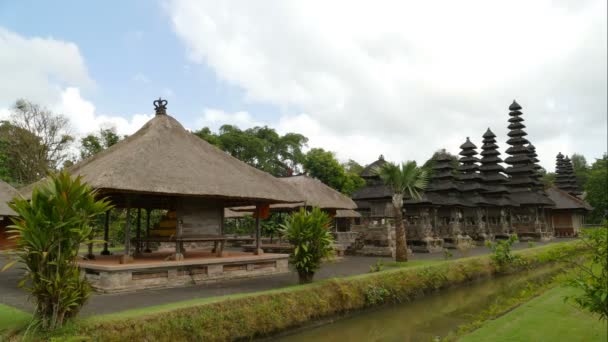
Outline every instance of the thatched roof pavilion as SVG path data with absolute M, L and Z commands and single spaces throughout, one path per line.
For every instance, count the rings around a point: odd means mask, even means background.
M 333 212 L 342 209 L 352 210 L 358 208 L 353 200 L 323 183 L 317 179 L 304 175 L 279 178 L 281 182 L 291 187 L 293 192 L 304 201 L 293 203 L 283 203 L 270 205 L 271 211 L 291 211 L 303 207 L 318 207 L 324 210 Z M 252 211 L 255 207 L 248 206 L 244 207 L 231 208 L 237 211 Z
M 19 195 L 19 192 L 9 184 L 0 180 L 0 217 L 14 216 L 15 212 L 7 205 L 14 197 Z
M 100 153 L 77 164 L 67 170 L 73 175 L 79 175 L 102 195 L 108 197 L 117 208 L 138 208 L 138 222 L 141 218 L 141 209 L 167 209 L 175 212 L 174 220 L 177 232 L 170 237 L 213 235 L 221 236 L 224 212 L 223 208 L 238 205 L 254 205 L 258 208 L 274 203 L 288 203 L 299 202 L 303 199 L 290 185 L 231 156 L 186 130 L 178 121 L 166 112 L 167 101 L 161 99 L 154 101 L 156 115 L 134 134 Z M 125 241 L 126 253 L 129 247 L 129 241 Z M 23 193 L 31 193 L 32 185 Z M 126 232 L 131 229 L 127 220 Z M 136 254 L 140 247 L 138 242 Z

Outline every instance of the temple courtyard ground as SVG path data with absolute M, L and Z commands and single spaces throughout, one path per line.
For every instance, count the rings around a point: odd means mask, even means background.
M 196 285 L 186 287 L 150 290 L 142 290 L 135 292 L 112 294 L 94 294 L 80 312 L 82 316 L 87 316 L 111 313 L 150 306 L 165 304 L 192 299 L 213 297 L 239 293 L 246 293 L 266 290 L 296 285 L 298 281 L 297 273 L 290 271 L 289 273 L 256 278 L 238 279 L 230 280 L 217 283 Z M 321 269 L 315 276 L 316 280 L 360 274 L 369 272 L 371 266 L 375 265 L 380 261 L 385 264 L 384 268 L 395 267 L 391 265 L 392 259 L 388 258 L 347 256 L 341 259 L 324 264 Z M 32 305 L 28 300 L 25 292 L 16 286 L 23 272 L 18 265 L 0 274 L 0 303 L 25 311 L 32 311 Z M 411 256 L 409 266 L 414 266 L 427 264 L 444 259 L 443 253 L 428 254 L 416 253 Z M 452 259 L 490 253 L 487 247 L 475 247 L 464 254 L 456 250 L 452 250 Z M 517 243 L 513 249 L 522 249 L 531 248 L 529 243 Z M 0 270 L 8 260 L 6 255 L 0 254 Z M 567 239 L 557 239 L 547 243 L 567 241 Z M 536 246 L 547 244 L 538 242 Z

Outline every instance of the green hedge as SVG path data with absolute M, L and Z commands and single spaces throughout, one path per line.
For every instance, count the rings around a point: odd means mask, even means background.
M 86 336 L 95 341 L 153 340 L 158 341 L 192 340 L 223 341 L 263 336 L 301 325 L 309 321 L 385 303 L 409 301 L 426 293 L 450 286 L 499 273 L 488 255 L 444 262 L 430 266 L 396 269 L 344 278 L 331 279 L 307 285 L 244 295 L 170 310 L 151 308 L 145 313 L 109 315 L 78 322 L 68 335 Z M 571 257 L 581 252 L 580 244 L 574 242 L 548 245 L 516 252 L 521 258 L 519 263 L 506 272 L 512 272 Z

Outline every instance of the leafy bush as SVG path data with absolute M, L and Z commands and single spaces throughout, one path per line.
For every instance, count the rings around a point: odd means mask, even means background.
M 365 301 L 367 305 L 375 305 L 384 303 L 391 295 L 390 291 L 382 287 L 369 284 L 365 291 Z
M 303 208 L 298 212 L 294 213 L 288 217 L 286 222 L 282 227 L 282 232 L 287 239 L 294 247 L 294 251 L 290 258 L 290 260 L 298 272 L 300 283 L 308 283 L 312 281 L 315 272 L 320 268 L 321 260 L 332 255 L 333 251 L 333 237 L 330 232 L 331 220 L 329 216 L 318 208 L 313 208 L 310 213 Z
M 511 249 L 513 244 L 518 241 L 517 235 L 512 235 L 506 240 L 499 240 L 493 243 L 488 241 L 486 244 L 487 247 L 491 249 L 492 253 L 491 258 L 498 268 L 503 268 L 512 264 L 520 258 L 514 254 L 513 256 Z
M 79 248 L 82 243 L 88 243 L 92 232 L 91 221 L 111 207 L 106 200 L 95 200 L 96 193 L 78 177 L 73 180 L 67 172 L 51 176 L 49 181 L 33 190 L 31 201 L 16 197 L 10 207 L 21 217 L 13 218 L 14 225 L 8 227 L 17 238 L 16 252 L 18 259 L 12 262 L 9 266 L 19 261 L 25 266 L 26 273 L 19 286 L 24 288 L 35 301 L 34 318 L 43 330 L 52 330 L 61 326 L 67 320 L 76 315 L 89 296 L 90 288 L 85 278 L 81 277 L 77 262 Z
M 376 263 L 370 266 L 370 273 L 377 272 L 383 271 L 385 264 L 382 260 L 378 260 Z
M 583 230 L 581 234 L 583 244 L 588 252 L 587 263 L 575 263 L 576 272 L 567 282 L 568 285 L 582 290 L 582 294 L 568 298 L 575 302 L 578 306 L 591 312 L 599 315 L 600 319 L 604 320 L 608 319 L 608 228 L 596 228 Z

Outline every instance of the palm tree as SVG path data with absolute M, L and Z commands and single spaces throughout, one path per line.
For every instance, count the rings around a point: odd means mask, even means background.
M 375 174 L 381 178 L 385 185 L 389 187 L 393 193 L 392 198 L 396 228 L 396 250 L 395 261 L 408 261 L 407 251 L 405 227 L 403 220 L 402 210 L 405 193 L 409 195 L 412 199 L 419 200 L 421 196 L 420 192 L 425 190 L 428 182 L 428 177 L 426 171 L 418 167 L 415 161 L 409 161 L 400 165 L 388 163 L 382 165 L 374 170 Z

